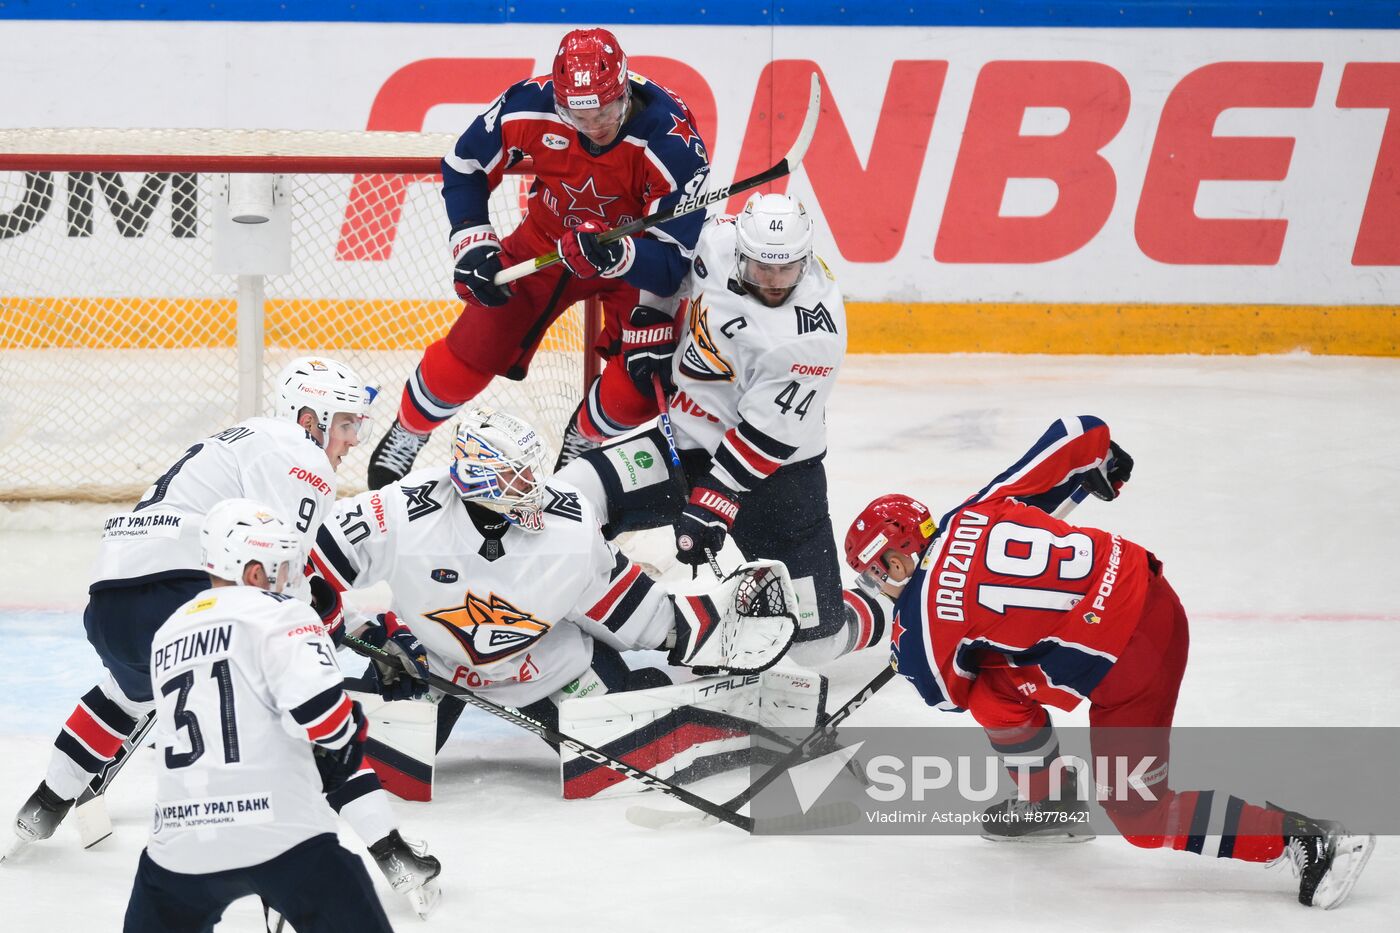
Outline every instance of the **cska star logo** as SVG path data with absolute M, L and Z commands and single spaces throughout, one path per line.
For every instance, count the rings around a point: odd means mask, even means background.
M 719 352 L 710 332 L 708 320 L 708 307 L 698 300 L 691 305 L 689 317 L 689 337 L 681 356 L 680 370 L 685 375 L 701 381 L 734 381 L 734 369 Z
M 673 126 L 666 135 L 679 137 L 685 145 L 689 145 L 693 140 L 698 140 L 698 134 L 689 121 L 676 114 L 672 114 Z
M 604 208 L 613 201 L 619 200 L 619 196 L 601 196 L 596 191 L 594 179 L 590 177 L 582 186 L 576 189 L 565 183 L 561 185 L 572 200 L 567 210 L 571 213 L 591 213 L 606 219 Z
M 519 609 L 492 592 L 486 599 L 468 591 L 462 605 L 425 612 L 425 617 L 444 626 L 464 648 L 472 663 L 479 666 L 505 659 L 531 646 L 550 629 L 550 625 L 537 619 L 530 613 Z

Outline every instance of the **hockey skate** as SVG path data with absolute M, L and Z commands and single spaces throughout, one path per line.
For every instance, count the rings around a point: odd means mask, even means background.
M 1306 906 L 1332 910 L 1346 900 L 1375 846 L 1375 836 L 1351 834 L 1339 823 L 1313 819 L 1288 811 L 1284 818 L 1283 831 L 1286 843 L 1285 855 L 1299 880 L 1299 902 Z
M 50 838 L 73 805 L 73 801 L 62 798 L 52 791 L 45 782 L 41 782 L 37 789 L 25 802 L 16 816 L 14 824 L 16 840 L 4 854 L 0 856 L 0 861 L 8 859 L 29 844 Z
M 409 430 L 397 419 L 377 445 L 371 456 L 367 473 L 367 484 L 369 489 L 379 489 L 398 481 L 411 471 L 415 458 L 428 441 L 431 435 L 418 434 Z
M 440 887 L 436 879 L 442 870 L 439 860 L 428 854 L 426 843 L 405 841 L 397 830 L 393 830 L 385 837 L 369 847 L 370 853 L 393 890 L 406 895 L 420 918 L 426 919 L 439 904 L 441 897 Z
M 1067 800 L 1030 801 L 1012 798 L 993 805 L 984 811 L 985 820 L 980 824 L 983 838 L 989 841 L 1035 844 L 1056 844 L 1085 842 L 1096 838 L 1088 823 L 1089 811 L 1087 802 L 1073 797 Z
M 578 426 L 582 410 L 587 401 L 585 399 L 576 409 L 569 421 L 561 439 L 560 450 L 552 471 L 556 474 L 574 459 L 598 446 L 583 435 Z

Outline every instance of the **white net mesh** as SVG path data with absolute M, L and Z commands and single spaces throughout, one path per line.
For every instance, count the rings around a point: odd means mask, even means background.
M 311 351 L 341 358 L 384 392 L 375 406 L 373 435 L 340 469 L 343 491 L 362 490 L 369 451 L 396 414 L 401 388 L 428 343 L 445 333 L 461 306 L 453 291 L 436 161 L 452 137 L 414 134 L 346 133 L 0 131 L 0 434 L 0 499 L 75 498 L 117 500 L 133 498 L 198 437 L 238 419 L 237 276 L 213 273 L 210 217 L 219 169 L 282 174 L 282 192 L 291 198 L 292 270 L 266 279 L 263 408 L 270 402 L 270 379 L 288 359 Z M 496 379 L 480 400 L 528 418 L 555 447 L 583 385 L 586 311 L 577 305 L 551 327 L 524 383 Z M 502 236 L 519 223 L 527 176 L 513 175 L 492 195 L 492 218 Z M 444 428 L 418 458 L 421 465 L 449 458 L 450 431 Z

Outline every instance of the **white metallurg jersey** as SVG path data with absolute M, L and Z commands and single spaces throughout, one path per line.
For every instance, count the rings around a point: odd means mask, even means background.
M 335 819 L 323 795 L 311 742 L 338 749 L 351 739 L 354 723 L 333 648 L 315 611 L 301 601 L 246 585 L 207 589 L 175 612 L 156 633 L 152 648 L 151 671 L 158 716 L 152 733 L 158 762 L 156 809 L 148 850 L 153 861 L 168 869 L 186 873 L 206 873 L 259 864 L 318 834 L 335 831 Z
M 591 663 L 594 637 L 620 650 L 657 647 L 673 627 L 673 609 L 666 591 L 604 539 L 594 507 L 571 485 L 555 480 L 545 487 L 544 530 L 533 533 L 507 524 L 493 515 L 497 529 L 479 527 L 455 489 L 445 466 L 415 471 L 398 484 L 341 501 L 320 532 L 311 559 L 318 572 L 338 589 L 359 588 L 386 580 L 392 589 L 392 608 L 425 646 L 432 671 L 509 706 L 525 705 L 553 693 L 584 673 Z
M 749 490 L 783 464 L 815 457 L 826 450 L 825 407 L 844 357 L 847 339 L 844 301 L 831 271 L 815 255 L 786 303 L 771 309 L 729 282 L 735 270 L 735 228 L 731 218 L 715 218 L 702 231 L 691 274 L 682 292 L 689 300 L 672 366 L 676 392 L 671 401 L 671 415 L 678 447 L 702 448 L 713 455 L 715 476 L 735 490 Z
M 322 447 L 301 427 L 290 420 L 254 417 L 193 444 L 146 492 L 132 510 L 110 516 L 105 523 L 92 578 L 94 588 L 182 571 L 201 572 L 199 534 L 205 514 L 216 504 L 228 498 L 248 497 L 277 511 L 302 534 L 304 550 L 309 551 L 318 525 L 329 513 L 336 496 L 336 475 Z

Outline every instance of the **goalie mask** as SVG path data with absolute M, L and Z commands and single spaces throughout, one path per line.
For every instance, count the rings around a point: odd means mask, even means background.
M 297 421 L 302 409 L 311 409 L 322 434 L 322 447 L 326 444 L 327 432 L 335 414 L 344 412 L 355 416 L 354 429 L 357 439 L 362 436 L 370 405 L 377 394 L 377 388 L 364 385 L 352 369 L 334 360 L 323 357 L 302 357 L 292 361 L 279 374 L 276 381 L 278 397 L 275 415 Z
M 877 592 L 881 583 L 889 583 L 889 567 L 884 556 L 890 550 L 903 554 L 916 564 L 924 550 L 937 533 L 936 523 L 927 507 L 916 500 L 901 494 L 890 494 L 875 499 L 858 515 L 849 528 L 844 543 L 845 558 L 849 566 L 859 575 L 858 583 L 865 592 Z
M 545 470 L 545 454 L 542 440 L 532 427 L 513 416 L 487 408 L 466 411 L 459 424 L 454 444 L 454 459 L 450 469 L 451 479 L 462 498 L 502 514 L 508 521 L 528 531 L 542 531 Z
M 735 220 L 736 277 L 749 293 L 772 308 L 785 302 L 804 274 L 812 253 L 814 232 L 812 223 L 800 201 L 787 194 L 754 194 Z
M 249 499 L 229 499 L 219 503 L 206 515 L 200 534 L 203 569 L 213 576 L 241 585 L 244 569 L 251 562 L 258 562 L 267 574 L 270 590 L 280 593 L 303 563 L 301 538 L 290 525 L 269 508 Z

